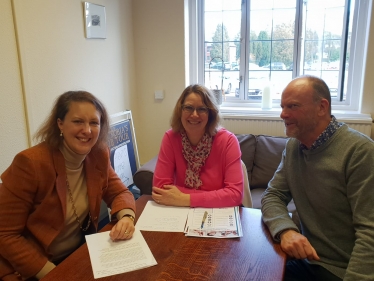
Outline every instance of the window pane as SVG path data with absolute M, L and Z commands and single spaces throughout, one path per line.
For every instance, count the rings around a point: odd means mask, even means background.
M 272 10 L 256 10 L 252 11 L 251 9 L 250 18 L 250 32 L 257 35 L 258 37 L 261 32 L 265 32 L 269 35 L 271 33 L 272 27 Z
M 204 82 L 207 87 L 214 89 L 223 89 L 226 95 L 234 98 L 235 94 L 235 88 L 239 87 L 239 69 L 241 18 L 241 0 L 234 1 L 230 0 L 220 1 L 205 1 L 205 32 L 204 36 L 205 46 L 205 69 Z
M 241 8 L 241 1 L 223 0 L 205 0 L 205 12 L 210 11 L 218 11 L 227 10 L 225 11 L 234 10 L 240 10 Z
M 284 0 L 280 1 L 278 0 L 274 0 L 274 8 L 296 8 L 296 4 L 297 0 Z
M 272 90 L 273 99 L 278 99 L 285 86 L 296 76 L 308 74 L 323 78 L 330 89 L 335 104 L 339 101 L 345 101 L 348 87 L 347 83 L 348 77 L 353 16 L 353 9 L 356 1 L 336 0 L 204 0 L 204 23 L 204 84 L 212 89 L 224 89 L 226 101 L 260 103 L 262 98 L 262 89 L 270 83 Z M 350 3 L 349 19 L 345 22 L 347 10 L 345 6 L 346 2 Z M 241 49 L 248 53 L 241 58 Z M 300 15 L 295 8 L 300 5 Z M 298 31 L 295 26 L 301 27 Z M 249 9 L 249 15 L 245 14 Z M 245 26 L 245 30 L 240 29 Z
M 304 67 L 301 74 L 311 74 L 319 77 L 325 80 L 330 89 L 332 98 L 336 98 L 340 97 L 339 89 L 344 87 L 339 87 L 339 81 L 344 80 L 345 73 L 340 73 L 340 65 L 345 63 L 343 58 L 341 58 L 342 49 L 344 42 L 342 35 L 344 31 L 344 20 L 345 0 L 339 0 L 326 1 L 316 0 L 309 0 L 306 5 L 306 18 L 304 34 L 305 34 L 304 53 L 303 63 Z
M 273 98 L 278 98 L 284 87 L 292 78 L 294 51 L 294 38 L 296 7 L 296 1 L 273 1 L 251 0 L 250 19 L 249 59 L 248 76 L 248 93 L 249 99 L 258 100 L 260 101 L 262 96 L 262 90 L 269 80 L 272 87 Z M 264 71 L 260 77 L 258 70 L 254 69 L 251 65 L 255 65 Z M 258 73 L 254 74 L 255 70 Z
M 251 10 L 264 9 L 270 9 L 277 8 L 275 9 L 284 8 L 296 8 L 296 1 L 298 0 L 281 0 L 283 1 L 277 0 L 259 0 L 251 0 Z
M 262 97 L 262 93 L 263 89 L 268 82 L 269 81 L 270 71 L 265 68 L 262 68 L 258 66 L 259 65 L 253 63 L 249 63 L 249 72 L 248 87 L 248 91 L 246 99 L 248 100 L 255 101 L 260 101 Z

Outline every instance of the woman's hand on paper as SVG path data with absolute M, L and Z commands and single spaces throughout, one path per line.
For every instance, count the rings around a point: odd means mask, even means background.
M 173 185 L 164 185 L 163 188 L 153 187 L 152 190 L 152 198 L 159 204 L 170 206 L 190 206 L 190 195 L 182 192 L 175 186 Z
M 135 230 L 134 222 L 133 222 L 131 218 L 127 217 L 124 217 L 118 221 L 111 230 L 109 235 L 112 240 L 112 241 L 121 240 L 126 240 L 131 238 Z

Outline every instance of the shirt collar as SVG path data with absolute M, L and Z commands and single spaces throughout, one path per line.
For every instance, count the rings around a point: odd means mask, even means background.
M 313 143 L 309 150 L 311 151 L 316 149 L 328 141 L 332 136 L 343 124 L 342 122 L 338 122 L 334 116 L 332 114 L 332 118 L 329 124 L 326 128 Z M 300 149 L 303 150 L 308 150 L 307 146 L 304 146 L 306 145 L 300 143 Z

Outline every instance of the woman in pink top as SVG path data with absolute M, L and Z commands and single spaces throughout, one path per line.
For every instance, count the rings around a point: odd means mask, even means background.
M 214 96 L 207 88 L 201 85 L 191 85 L 185 89 L 176 104 L 171 121 L 172 129 L 167 131 L 163 138 L 153 179 L 153 199 L 159 204 L 175 206 L 208 207 L 227 207 L 241 205 L 243 197 L 243 177 L 241 163 L 241 153 L 238 141 L 235 135 L 221 127 L 219 112 Z

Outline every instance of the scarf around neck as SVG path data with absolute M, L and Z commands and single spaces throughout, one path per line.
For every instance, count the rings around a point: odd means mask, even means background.
M 182 140 L 182 153 L 187 162 L 187 165 L 185 183 L 186 187 L 193 189 L 198 189 L 202 184 L 200 177 L 200 173 L 202 166 L 204 166 L 206 160 L 210 153 L 212 144 L 212 138 L 209 134 L 205 133 L 202 138 L 199 142 L 195 149 L 192 146 L 185 132 L 181 132 Z

